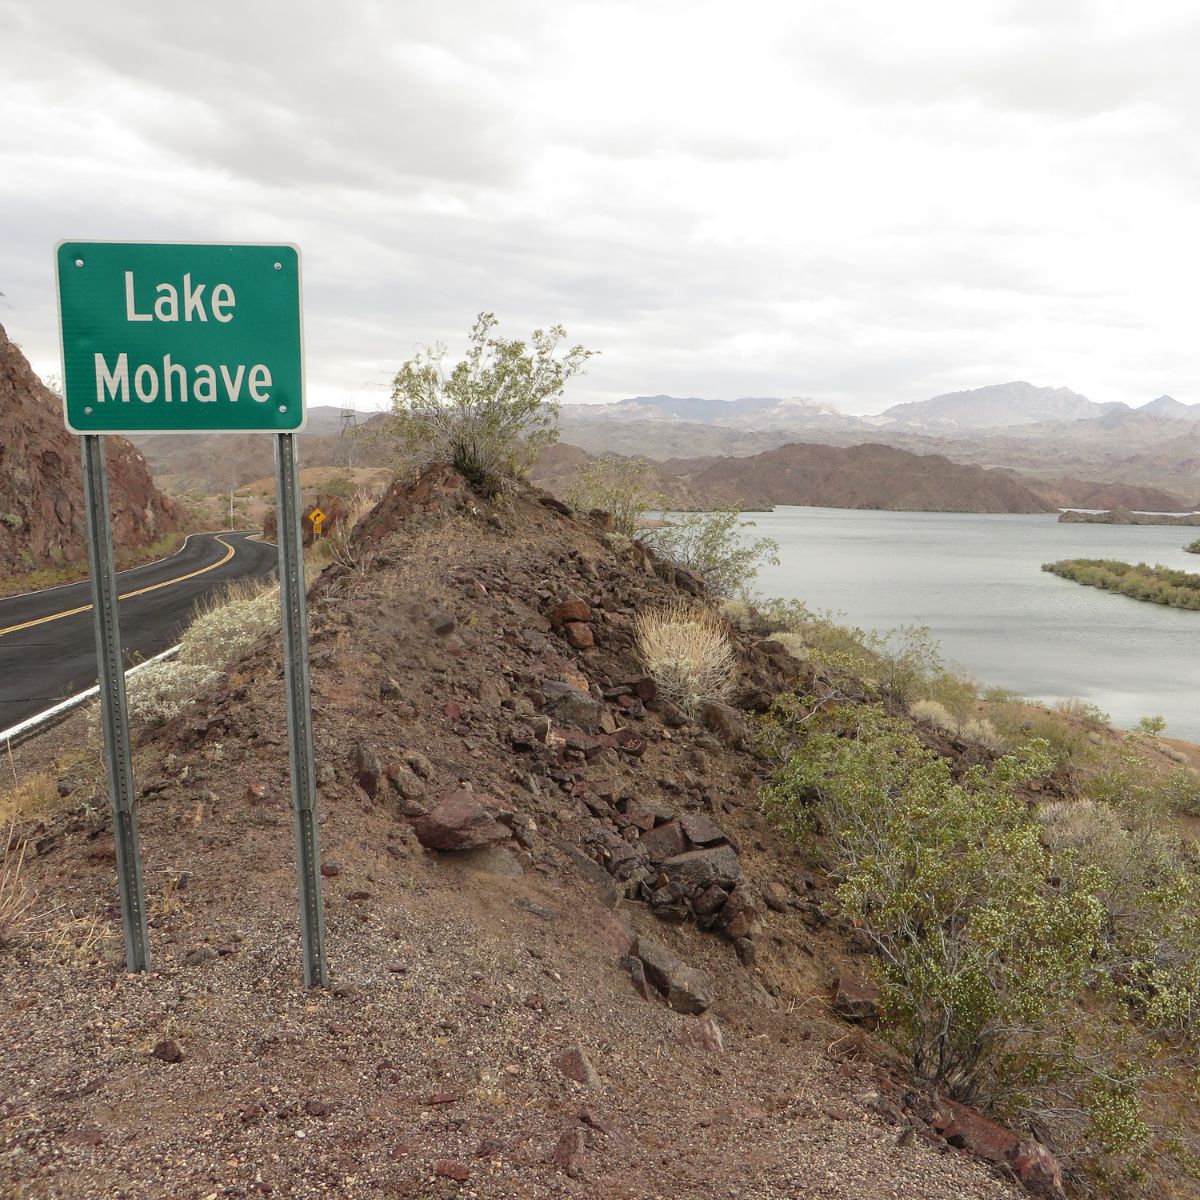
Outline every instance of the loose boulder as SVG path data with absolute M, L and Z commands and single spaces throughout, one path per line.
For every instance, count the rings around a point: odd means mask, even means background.
M 443 851 L 455 851 L 470 850 L 498 844 L 509 839 L 510 831 L 495 819 L 494 811 L 485 806 L 484 799 L 498 804 L 494 798 L 463 790 L 457 790 L 447 794 L 423 817 L 416 819 L 413 826 L 419 841 L 428 848 Z

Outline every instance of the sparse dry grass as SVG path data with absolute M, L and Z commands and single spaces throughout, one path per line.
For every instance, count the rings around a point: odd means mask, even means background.
M 38 818 L 55 807 L 59 798 L 54 777 L 49 772 L 37 772 L 18 778 L 10 760 L 10 770 L 12 774 L 11 786 L 0 792 L 0 827 L 19 821 Z
M 0 851 L 0 951 L 17 939 L 30 923 L 35 896 L 23 877 L 26 845 L 24 841 L 16 842 L 13 824 L 9 824 L 3 836 L 3 847 Z
M 691 713 L 704 701 L 725 701 L 732 690 L 736 665 L 734 652 L 720 616 L 708 610 L 676 604 L 666 608 L 643 612 L 636 617 L 635 626 L 638 651 L 647 669 L 664 695 Z

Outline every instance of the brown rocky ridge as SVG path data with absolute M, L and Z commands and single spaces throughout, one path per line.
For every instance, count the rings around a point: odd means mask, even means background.
M 904 1063 L 868 1031 L 878 1017 L 865 951 L 834 911 L 825 874 L 763 822 L 757 798 L 765 767 L 752 748 L 752 717 L 789 685 L 822 686 L 777 643 L 730 631 L 739 663 L 733 702 L 686 713 L 661 697 L 634 653 L 633 614 L 683 598 L 706 604 L 702 582 L 530 489 L 500 504 L 480 500 L 447 468 L 434 468 L 412 486 L 395 485 L 355 531 L 356 564 L 328 567 L 311 591 L 312 670 L 330 989 L 302 990 L 279 646 L 267 637 L 182 715 L 139 741 L 135 754 L 154 970 L 142 977 L 122 973 L 111 834 L 99 785 L 78 767 L 58 779 L 67 810 L 16 830 L 29 848 L 28 879 L 40 889 L 41 925 L 0 954 L 0 1179 L 19 1197 L 537 1197 L 1001 1200 L 1022 1180 L 1038 1195 L 1063 1196 L 1057 1165 L 1041 1147 L 908 1084 Z M 31 742 L 17 753 L 44 761 L 48 748 Z
M 86 554 L 85 519 L 78 438 L 65 430 L 61 401 L 40 381 L 21 352 L 0 325 L 0 571 L 19 572 L 79 563 Z M 142 547 L 184 527 L 184 515 L 175 502 L 158 491 L 140 453 L 124 438 L 106 438 L 110 506 L 114 544 L 118 550 Z

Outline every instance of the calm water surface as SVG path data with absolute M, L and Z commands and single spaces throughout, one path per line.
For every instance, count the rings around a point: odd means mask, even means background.
M 927 625 L 947 656 L 984 685 L 999 685 L 1044 702 L 1072 695 L 1097 704 L 1120 726 L 1133 726 L 1142 715 L 1160 714 L 1167 720 L 1167 735 L 1200 742 L 1200 612 L 1166 608 L 1075 584 L 1039 570 L 1043 561 L 1079 557 L 1158 563 L 1200 573 L 1200 557 L 1182 552 L 1200 528 L 1059 524 L 1054 516 L 904 513 L 781 506 L 773 513 L 755 514 L 756 533 L 779 541 L 781 565 L 760 570 L 759 587 L 764 594 L 800 599 L 813 608 L 838 610 L 849 623 L 883 632 L 903 624 Z

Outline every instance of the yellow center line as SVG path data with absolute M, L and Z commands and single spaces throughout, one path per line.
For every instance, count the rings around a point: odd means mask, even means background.
M 217 535 L 214 540 L 226 548 L 226 553 L 221 559 L 204 567 L 165 581 L 119 595 L 118 600 L 124 600 L 147 594 L 166 587 L 172 586 L 204 574 L 225 564 L 236 552 L 235 547 Z M 90 611 L 94 605 L 88 604 L 0 629 L 0 637 L 12 633 Z

